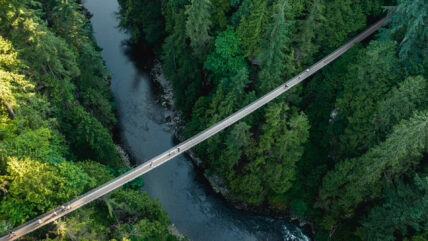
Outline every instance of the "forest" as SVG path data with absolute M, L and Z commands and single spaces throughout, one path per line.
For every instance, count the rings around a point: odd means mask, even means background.
M 83 8 L 79 0 L 0 0 L 0 191 L 0 233 L 3 233 L 100 185 L 127 171 L 129 167 L 125 164 L 123 152 L 115 143 L 112 136 L 116 122 L 116 108 L 109 88 L 110 76 L 103 62 L 100 51 L 93 38 L 92 28 L 88 19 L 89 15 Z M 147 193 L 139 191 L 143 184 L 142 179 L 137 179 L 93 203 L 26 236 L 22 240 L 169 240 L 179 240 L 168 231 L 169 219 L 157 201 L 149 198 Z
M 164 0 L 119 0 L 121 27 L 126 28 L 135 43 L 152 49 L 161 61 L 164 73 L 173 84 L 176 108 L 181 111 L 185 125 L 180 134 L 189 138 L 243 107 L 302 71 L 386 15 L 390 16 L 383 28 L 306 81 L 256 112 L 195 148 L 198 155 L 205 163 L 210 174 L 222 178 L 236 199 L 244 201 L 253 207 L 272 208 L 313 223 L 316 231 L 315 240 L 351 240 L 390 241 L 395 240 L 418 241 L 428 240 L 428 72 L 428 2 L 423 0 Z

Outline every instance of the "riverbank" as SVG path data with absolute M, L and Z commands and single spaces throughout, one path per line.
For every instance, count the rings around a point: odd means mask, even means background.
M 312 222 L 306 219 L 295 216 L 288 210 L 280 210 L 274 207 L 266 205 L 253 205 L 249 204 L 235 196 L 228 188 L 224 179 L 216 175 L 209 172 L 204 162 L 197 155 L 193 150 L 190 150 L 185 153 L 190 159 L 198 172 L 204 177 L 207 184 L 210 188 L 224 200 L 238 210 L 261 216 L 265 216 L 288 221 L 300 227 L 306 236 L 312 237 L 316 233 Z M 173 133 L 177 142 L 182 142 L 186 139 L 180 134 L 182 129 L 184 128 L 185 122 L 181 117 L 181 112 L 174 107 L 174 97 L 172 85 L 165 77 L 162 70 L 161 64 L 159 61 L 155 61 L 149 77 L 159 95 L 159 103 L 166 109 L 164 117 L 165 122 Z

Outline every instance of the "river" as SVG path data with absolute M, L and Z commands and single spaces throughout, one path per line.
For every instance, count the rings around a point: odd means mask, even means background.
M 294 225 L 281 220 L 252 215 L 236 210 L 225 202 L 211 190 L 196 171 L 188 157 L 182 155 L 166 164 L 143 176 L 145 188 L 150 197 L 158 199 L 178 230 L 193 241 L 213 241 L 264 240 L 268 241 L 285 240 L 310 240 Z M 111 86 L 118 108 L 120 138 L 137 163 L 142 163 L 170 148 L 174 145 L 173 140 L 173 134 L 164 120 L 164 115 L 167 111 L 162 105 L 158 104 L 158 97 L 155 92 L 148 76 L 129 56 L 133 49 L 126 44 L 130 36 L 117 28 L 119 21 L 115 15 L 119 7 L 116 0 L 85 0 L 84 5 L 93 15 L 91 20 L 98 45 L 103 48 L 102 55 L 112 76 Z

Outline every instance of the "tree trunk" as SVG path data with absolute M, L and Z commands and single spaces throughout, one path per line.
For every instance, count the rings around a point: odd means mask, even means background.
M 12 108 L 7 101 L 3 101 L 3 102 L 6 107 L 9 114 L 12 119 L 15 119 L 15 114 Z

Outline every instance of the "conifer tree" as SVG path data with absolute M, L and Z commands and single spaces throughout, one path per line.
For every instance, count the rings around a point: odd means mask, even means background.
M 428 59 L 428 31 L 426 26 L 428 25 L 428 2 L 425 0 L 399 0 L 397 6 L 390 8 L 393 12 L 387 23 L 389 23 L 390 27 L 383 29 L 381 36 L 385 38 L 397 33 L 402 38 L 398 39 L 400 45 L 399 55 L 401 61 L 409 60 L 414 63 L 415 63 Z
M 323 16 L 326 18 L 319 27 L 318 34 L 316 39 L 316 43 L 321 46 L 322 53 L 326 55 L 330 51 L 339 46 L 350 38 L 349 34 L 363 28 L 366 23 L 366 17 L 363 12 L 362 1 L 346 0 L 330 0 L 326 6 Z
M 213 52 L 208 56 L 205 62 L 204 67 L 212 72 L 216 82 L 224 77 L 228 77 L 235 76 L 238 71 L 244 68 L 246 68 L 246 64 L 242 55 L 242 51 L 239 39 L 237 35 L 231 27 L 226 28 L 228 29 L 219 34 L 215 42 L 215 48 Z
M 394 241 L 399 236 L 405 237 L 414 232 L 412 231 L 423 232 L 428 229 L 428 177 L 419 177 L 417 174 L 414 178 L 414 182 L 410 185 L 400 181 L 396 187 L 390 188 L 385 191 L 383 203 L 372 208 L 369 213 L 367 218 L 363 220 L 362 224 L 365 237 L 370 241 Z
M 293 52 L 290 48 L 291 36 L 291 27 L 294 23 L 294 21 L 289 19 L 287 14 L 290 10 L 290 5 L 288 0 L 279 0 L 274 6 L 272 18 L 272 23 L 269 27 L 266 37 L 263 41 L 259 58 L 262 68 L 259 74 L 260 83 L 259 88 L 260 94 L 263 94 L 271 90 L 277 86 L 283 81 L 282 77 L 289 76 L 294 71 L 293 60 Z
M 374 112 L 378 101 L 380 101 L 383 96 L 388 93 L 397 81 L 400 73 L 397 63 L 397 59 L 395 55 L 396 44 L 391 41 L 372 41 L 368 47 L 363 51 L 358 62 L 352 65 L 347 80 L 345 78 L 343 96 L 337 99 L 337 105 L 340 110 L 337 119 L 345 119 L 347 124 L 343 134 L 339 137 L 340 141 L 340 155 L 356 156 L 368 149 L 366 131 L 371 126 L 370 119 Z
M 231 0 L 216 0 L 212 2 L 213 7 L 212 10 L 212 18 L 213 28 L 214 28 L 220 31 L 225 30 L 228 23 L 227 14 L 230 9 Z
M 300 30 L 301 29 L 299 33 L 297 33 L 295 41 L 297 42 L 298 49 L 296 53 L 296 57 L 300 62 L 305 64 L 313 61 L 311 56 L 318 51 L 319 45 L 315 41 L 316 35 L 321 25 L 327 20 L 324 16 L 325 6 L 324 0 L 314 0 L 311 4 L 310 9 L 308 15 L 305 19 L 298 22 Z
M 268 24 L 269 18 L 269 10 L 267 1 L 259 0 L 251 0 L 249 7 L 249 14 L 243 16 L 237 30 L 237 32 L 241 40 L 242 45 L 245 52 L 245 57 L 258 56 L 260 49 L 260 45 L 261 39 L 265 36 L 266 30 L 265 26 Z
M 190 4 L 186 6 L 186 10 L 185 13 L 187 17 L 186 26 L 186 36 L 190 39 L 191 43 L 190 44 L 194 51 L 196 55 L 201 55 L 206 49 L 212 38 L 210 35 L 211 17 L 211 10 L 212 4 L 210 0 L 191 0 Z
M 407 119 L 412 115 L 414 111 L 425 107 L 428 103 L 428 81 L 422 76 L 418 76 L 414 77 L 409 77 L 403 81 L 400 85 L 389 92 L 385 100 L 382 101 L 377 104 L 376 110 L 373 114 L 371 120 L 371 125 L 366 131 L 367 140 L 370 146 L 372 146 L 385 138 L 392 130 L 393 126 L 399 123 L 403 119 Z
M 419 165 L 419 162 L 427 151 L 428 145 L 428 112 L 424 111 L 415 113 L 412 118 L 401 123 L 395 127 L 393 133 L 381 144 L 371 149 L 361 157 L 345 160 L 336 164 L 335 168 L 326 175 L 323 179 L 322 187 L 320 191 L 320 207 L 337 220 L 351 217 L 359 204 L 379 197 L 386 182 L 391 182 L 395 177 L 405 173 Z

